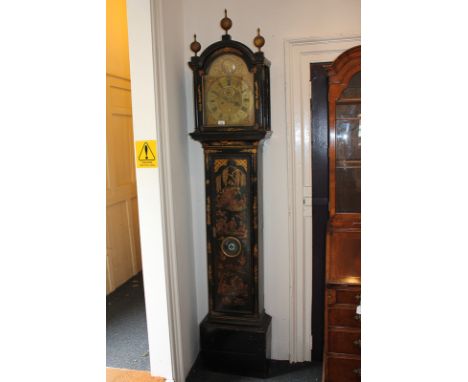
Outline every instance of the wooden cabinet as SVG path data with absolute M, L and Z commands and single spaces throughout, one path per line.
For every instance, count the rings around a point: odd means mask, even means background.
M 361 100 L 360 45 L 341 54 L 328 69 L 329 77 L 328 102 L 329 118 L 329 220 L 327 225 L 326 250 L 326 276 L 324 365 L 323 382 L 345 382 L 360 381 L 361 370 L 360 365 L 361 339 L 361 315 L 357 313 L 357 308 L 360 304 L 361 290 L 361 218 L 360 214 L 361 206 Z

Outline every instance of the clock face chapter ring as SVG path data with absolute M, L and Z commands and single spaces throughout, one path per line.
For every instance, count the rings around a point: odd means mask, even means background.
M 206 111 L 212 123 L 216 123 L 221 120 L 228 124 L 244 124 L 251 121 L 253 108 L 253 100 L 252 91 L 247 81 L 242 78 L 234 76 L 224 76 L 218 78 L 209 85 L 206 90 L 206 95 L 207 99 L 206 106 Z
M 255 123 L 254 102 L 254 73 L 250 71 L 244 59 L 231 53 L 219 55 L 211 64 L 208 71 L 202 77 L 203 88 L 202 91 L 202 100 L 204 112 L 204 124 L 211 127 L 222 126 L 250 126 Z
M 227 236 L 229 237 L 224 238 L 221 243 L 221 249 L 224 255 L 231 258 L 235 258 L 236 257 L 241 253 L 242 249 L 242 245 L 240 241 L 236 238 L 232 236 Z
M 221 113 L 236 113 L 242 106 L 242 96 L 243 92 L 242 88 L 247 88 L 247 86 L 243 80 L 238 78 L 223 77 L 214 83 L 208 90 L 208 97 L 209 101 L 207 105 L 210 111 L 214 114 L 219 109 Z M 248 103 L 249 99 L 245 98 Z M 247 109 L 245 106 L 245 110 L 247 113 Z

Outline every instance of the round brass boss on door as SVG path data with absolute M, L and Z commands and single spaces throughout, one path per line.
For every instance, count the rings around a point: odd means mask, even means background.
M 224 238 L 221 244 L 221 249 L 224 255 L 231 258 L 237 257 L 240 253 L 242 249 L 242 247 L 241 242 L 236 238 L 231 236 Z

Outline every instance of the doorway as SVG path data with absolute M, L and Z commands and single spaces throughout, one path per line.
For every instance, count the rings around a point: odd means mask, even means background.
M 285 51 L 286 83 L 286 110 L 288 125 L 288 196 L 291 212 L 289 221 L 291 242 L 290 251 L 290 310 L 294 317 L 290 322 L 290 362 L 299 362 L 311 360 L 313 346 L 312 327 L 313 252 L 312 245 L 312 192 L 311 103 L 310 64 L 333 61 L 339 54 L 360 42 L 360 36 L 349 36 L 347 37 L 311 38 L 290 39 L 286 42 Z
M 130 73 L 126 4 L 126 0 L 107 0 L 106 5 L 106 160 L 106 240 L 107 244 L 106 267 L 106 313 L 107 318 L 106 367 L 142 370 L 150 370 L 148 339 L 142 272 L 142 267 L 134 154 Z
M 328 175 L 328 99 L 328 79 L 326 67 L 329 63 L 310 63 L 311 93 L 312 171 L 312 252 L 313 256 L 312 263 L 312 351 L 311 359 L 319 361 L 323 360 L 324 335 L 325 276 L 326 228 L 328 217 L 329 180 Z

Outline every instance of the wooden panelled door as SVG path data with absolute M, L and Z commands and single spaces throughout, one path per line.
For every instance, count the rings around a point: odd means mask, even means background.
M 107 0 L 107 42 L 106 56 L 107 60 L 106 77 L 106 160 L 107 164 L 106 181 L 106 209 L 107 233 L 106 290 L 107 294 L 111 292 L 141 270 L 141 258 L 135 172 L 130 79 L 126 10 L 125 0 Z

